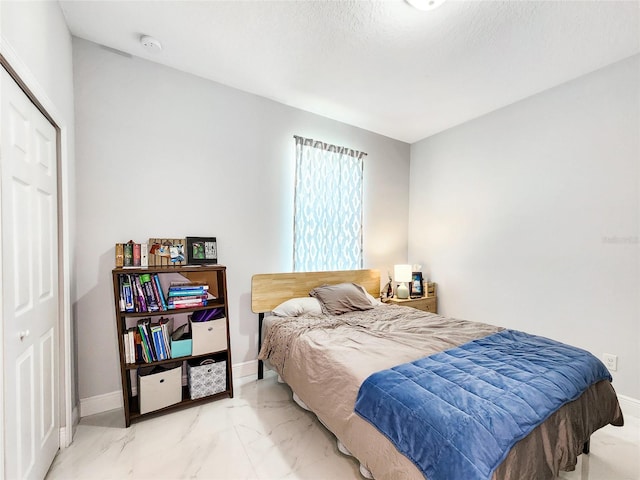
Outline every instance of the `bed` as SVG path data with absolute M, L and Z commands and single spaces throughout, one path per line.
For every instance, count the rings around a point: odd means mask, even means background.
M 252 279 L 252 310 L 259 315 L 260 357 L 292 389 L 294 401 L 314 413 L 327 429 L 336 436 L 339 450 L 358 459 L 362 476 L 378 480 L 417 479 L 428 478 L 419 465 L 400 452 L 392 438 L 354 411 L 361 386 L 375 373 L 444 352 L 486 338 L 501 334 L 504 329 L 490 325 L 447 318 L 407 307 L 383 305 L 374 299 L 379 296 L 380 276 L 376 270 L 358 270 L 354 271 L 268 274 L 255 275 Z M 576 399 L 561 406 L 523 438 L 515 443 L 491 474 L 492 479 L 554 479 L 560 470 L 574 470 L 579 453 L 588 453 L 588 441 L 591 433 L 608 424 L 623 425 L 623 419 L 616 395 L 609 380 L 594 382 Z M 338 315 L 328 315 L 322 300 L 320 313 L 309 293 L 320 286 L 354 283 L 366 291 L 372 308 L 361 311 L 348 306 Z M 263 375 L 262 362 L 259 363 L 259 378 Z M 280 316 L 270 315 L 275 309 Z M 409 438 L 407 442 L 419 443 Z

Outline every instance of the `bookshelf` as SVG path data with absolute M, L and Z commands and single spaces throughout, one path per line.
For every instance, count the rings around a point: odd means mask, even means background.
M 124 268 L 120 267 L 113 269 L 112 275 L 120 368 L 126 426 L 142 418 L 200 404 L 220 398 L 233 397 L 233 391 L 226 276 L 226 267 L 221 265 L 201 265 L 197 266 L 165 266 Z M 198 285 L 206 285 L 208 298 L 206 305 L 184 306 L 173 309 L 163 309 L 161 301 L 157 311 L 123 311 L 122 283 L 143 276 L 149 275 L 152 280 L 156 277 L 167 307 L 169 302 L 167 286 L 180 280 Z M 167 322 L 166 334 L 170 335 L 182 325 L 188 325 L 193 336 L 191 354 L 172 358 L 178 351 L 168 339 L 169 348 L 156 344 L 157 355 L 151 355 L 153 361 L 145 361 L 142 345 L 125 345 L 127 332 L 140 333 L 138 324 L 148 321 L 151 326 Z M 216 393 L 193 399 L 189 384 L 191 373 L 199 369 L 193 367 L 204 361 L 216 362 L 218 373 L 226 374 L 226 379 Z M 176 374 L 166 381 L 160 373 L 154 387 L 146 387 L 150 380 L 143 374 L 160 372 L 171 367 Z M 206 317 L 208 313 L 217 313 L 216 319 L 206 323 L 191 322 L 193 316 Z M 163 389 L 171 388 L 171 404 L 162 405 Z M 178 365 L 181 369 L 179 384 L 176 388 Z M 205 335 L 217 335 L 217 338 L 205 339 Z M 149 412 L 149 400 L 156 402 Z M 202 337 L 194 338 L 201 331 L 205 332 Z M 143 310 L 137 304 L 133 310 Z M 211 351 L 206 351 L 211 340 Z M 206 328 L 210 322 L 215 328 Z M 196 340 L 200 340 L 196 351 Z M 161 405 L 156 405 L 159 397 Z M 140 381 L 144 378 L 144 386 Z M 180 393 L 175 392 L 179 387 Z M 168 358 L 158 359 L 163 356 Z

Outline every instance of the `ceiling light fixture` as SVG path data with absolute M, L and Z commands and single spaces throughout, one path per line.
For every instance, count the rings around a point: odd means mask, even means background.
M 142 35 L 140 38 L 140 42 L 146 50 L 154 52 L 158 52 L 162 50 L 162 46 L 160 42 L 156 39 L 150 36 L 146 35 Z
M 408 4 L 412 6 L 417 9 L 426 11 L 428 10 L 432 10 L 438 7 L 443 4 L 446 0 L 406 0 Z

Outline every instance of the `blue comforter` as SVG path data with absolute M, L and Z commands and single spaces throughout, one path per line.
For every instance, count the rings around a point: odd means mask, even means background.
M 462 480 L 489 479 L 515 443 L 524 437 L 564 404 L 576 399 L 592 384 L 611 377 L 605 366 L 589 352 L 548 339 L 512 330 L 505 330 L 443 352 L 373 374 L 361 386 L 356 403 L 355 411 L 388 437 L 402 453 L 412 460 L 429 480 Z

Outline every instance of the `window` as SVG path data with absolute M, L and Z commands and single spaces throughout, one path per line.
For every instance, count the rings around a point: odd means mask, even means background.
M 362 230 L 363 204 L 363 158 L 366 153 L 332 145 L 310 139 L 295 136 L 296 148 L 296 168 L 294 214 L 294 271 L 324 271 L 358 269 L 363 267 Z

